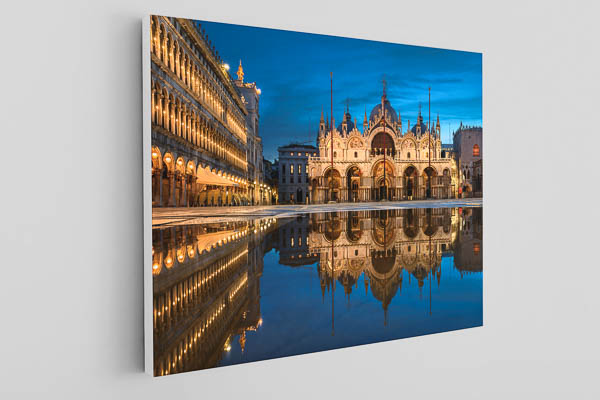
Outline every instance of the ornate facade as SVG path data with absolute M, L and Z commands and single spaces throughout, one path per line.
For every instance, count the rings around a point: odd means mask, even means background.
M 248 158 L 247 108 L 228 72 L 228 67 L 220 58 L 199 23 L 184 19 L 152 16 L 151 20 L 152 164 L 152 206 L 200 206 L 250 204 L 251 200 L 249 193 Z M 257 134 L 256 129 L 251 133 L 254 141 Z
M 362 133 L 358 128 L 356 118 L 353 121 L 348 109 L 344 113 L 342 121 L 336 128 L 331 129 L 321 113 L 317 142 L 318 156 L 309 158 L 310 196 L 312 203 L 322 203 L 330 201 L 354 202 L 388 200 L 406 200 L 432 198 L 455 198 L 458 185 L 458 174 L 455 162 L 447 152 L 442 152 L 439 115 L 434 128 L 430 130 L 424 122 L 420 111 L 416 124 L 411 127 L 409 120 L 405 131 L 399 114 L 393 109 L 384 91 L 380 103 L 373 108 L 368 119 L 365 111 Z

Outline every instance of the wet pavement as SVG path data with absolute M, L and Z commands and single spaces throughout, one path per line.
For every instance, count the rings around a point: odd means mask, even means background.
M 483 198 L 471 198 L 467 199 L 456 199 L 376 202 L 297 205 L 242 206 L 232 207 L 153 208 L 152 221 L 153 226 L 175 225 L 180 224 L 220 222 L 233 219 L 240 220 L 252 219 L 264 217 L 281 217 L 307 213 L 315 213 L 339 211 L 359 211 L 392 209 L 426 208 L 471 207 L 483 207 Z

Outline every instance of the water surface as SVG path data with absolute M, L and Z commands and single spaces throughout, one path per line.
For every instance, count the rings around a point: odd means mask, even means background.
M 435 208 L 304 214 L 292 217 L 260 219 L 242 222 L 165 226 L 153 230 L 154 321 L 154 344 L 155 376 L 345 347 L 478 326 L 482 326 L 482 208 Z

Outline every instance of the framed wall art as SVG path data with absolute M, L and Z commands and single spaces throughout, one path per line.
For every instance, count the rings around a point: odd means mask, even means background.
M 151 375 L 160 376 L 481 326 L 483 322 L 483 221 L 482 54 L 153 15 L 144 19 L 143 34 L 145 323 L 146 369 Z

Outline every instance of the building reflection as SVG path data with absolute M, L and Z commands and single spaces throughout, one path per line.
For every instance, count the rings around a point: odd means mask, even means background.
M 388 309 L 393 299 L 401 294 L 403 286 L 416 284 L 424 301 L 429 300 L 431 313 L 431 287 L 442 284 L 442 257 L 454 257 L 453 267 L 462 275 L 482 272 L 482 208 L 468 209 L 407 209 L 307 214 L 290 218 L 162 227 L 153 230 L 154 351 L 155 375 L 165 375 L 217 366 L 236 340 L 244 353 L 247 332 L 257 330 L 262 323 L 260 282 L 265 254 L 274 249 L 279 253 L 279 266 L 314 268 L 318 275 L 323 303 L 327 293 L 331 293 L 331 333 L 335 336 L 335 300 L 344 295 L 349 305 L 353 291 L 362 290 L 361 296 L 372 296 L 382 305 L 383 323 L 387 324 Z
M 444 253 L 452 250 L 458 225 L 458 217 L 455 209 L 403 209 L 317 214 L 312 215 L 312 230 L 308 240 L 311 252 L 321 255 L 318 267 L 323 297 L 326 291 L 335 289 L 335 280 L 344 287 L 344 295 L 349 299 L 353 290 L 357 290 L 361 280 L 365 291 L 381 302 L 384 313 L 384 323 L 387 323 L 387 311 L 392 299 L 401 292 L 405 271 L 409 280 L 416 279 L 421 290 L 427 280 L 434 279 L 439 286 L 441 275 L 441 260 Z
M 153 230 L 153 307 L 154 329 L 154 371 L 157 376 L 213 367 L 217 365 L 224 352 L 230 349 L 232 337 L 239 335 L 240 345 L 244 348 L 246 331 L 255 330 L 262 322 L 260 310 L 260 278 L 263 267 L 263 256 L 272 240 L 264 240 L 275 228 L 276 222 L 273 218 L 246 222 L 176 226 Z
M 482 218 L 483 210 L 479 208 L 458 209 L 462 215 L 457 230 L 457 237 L 454 246 L 455 247 L 454 254 L 455 267 L 463 274 L 475 273 L 482 272 L 482 254 L 483 248 Z

